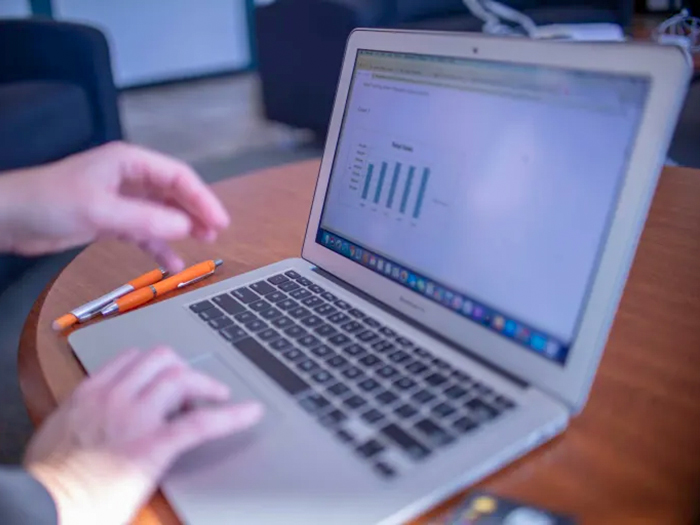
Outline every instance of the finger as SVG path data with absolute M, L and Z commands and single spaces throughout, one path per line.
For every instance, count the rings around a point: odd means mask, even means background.
M 101 231 L 117 235 L 128 235 L 134 238 L 144 240 L 175 240 L 188 237 L 192 228 L 192 222 L 188 216 L 178 209 L 154 202 L 120 196 L 109 198 L 93 211 L 92 219 L 97 229 Z
M 197 409 L 173 420 L 159 430 L 154 437 L 151 449 L 152 457 L 165 469 L 183 453 L 193 448 L 215 439 L 246 430 L 254 425 L 263 417 L 263 406 L 255 401 L 241 404 L 224 407 Z
M 161 371 L 139 394 L 139 408 L 152 419 L 159 420 L 171 415 L 179 409 L 189 406 L 193 406 L 199 401 L 208 401 L 221 402 L 227 400 L 229 396 L 229 390 L 227 386 L 196 370 L 184 368 L 172 368 Z
M 185 210 L 211 228 L 222 229 L 227 227 L 230 221 L 227 213 L 218 199 L 195 172 L 185 164 L 161 154 L 135 146 L 131 148 L 134 156 L 134 160 L 126 171 L 125 177 L 128 182 L 135 183 L 148 183 L 166 193 L 168 197 L 178 202 L 181 207 Z
M 121 370 L 107 386 L 111 390 L 107 393 L 111 398 L 122 401 L 132 399 L 163 370 L 174 368 L 186 368 L 186 364 L 177 354 L 167 347 L 157 347 L 150 351 L 143 353 Z
M 170 246 L 165 241 L 159 240 L 140 241 L 136 243 L 141 249 L 151 255 L 159 265 L 163 267 L 171 273 L 169 274 L 174 274 L 183 270 L 185 266 L 184 262 Z
M 78 389 L 82 390 L 91 390 L 100 388 L 111 383 L 116 377 L 122 373 L 124 369 L 132 364 L 141 354 L 137 349 L 133 348 L 122 352 L 115 358 L 105 365 L 94 374 L 82 382 Z

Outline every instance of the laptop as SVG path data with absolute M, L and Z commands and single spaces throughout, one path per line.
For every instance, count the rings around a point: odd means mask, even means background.
M 235 400 L 258 398 L 268 407 L 263 422 L 250 432 L 201 447 L 181 458 L 161 487 L 183 522 L 194 524 L 275 523 L 395 524 L 407 521 L 564 431 L 570 419 L 583 409 L 611 325 L 691 74 L 689 64 L 680 49 L 655 45 L 559 43 L 466 34 L 357 30 L 349 37 L 330 127 L 300 258 L 285 260 L 74 332 L 68 341 L 87 372 L 92 372 L 125 348 L 168 344 L 199 369 L 229 384 Z

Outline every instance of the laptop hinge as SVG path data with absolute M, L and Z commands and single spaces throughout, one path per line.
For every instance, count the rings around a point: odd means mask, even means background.
M 312 269 L 315 273 L 367 301 L 391 315 L 409 324 L 427 335 L 452 348 L 483 365 L 512 383 L 521 388 L 526 388 L 530 386 L 527 382 L 481 357 L 470 350 L 454 342 L 435 332 L 388 305 L 380 301 L 359 289 L 342 280 L 315 265 Z

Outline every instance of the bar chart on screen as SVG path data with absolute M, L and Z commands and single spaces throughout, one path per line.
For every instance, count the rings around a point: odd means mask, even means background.
M 434 226 L 435 221 L 447 216 L 450 205 L 452 184 L 441 168 L 442 164 L 427 146 L 407 139 L 394 138 L 368 133 L 361 133 L 348 151 L 344 182 L 339 189 L 341 201 L 347 206 L 361 209 L 381 220 L 388 220 L 416 227 L 426 218 Z

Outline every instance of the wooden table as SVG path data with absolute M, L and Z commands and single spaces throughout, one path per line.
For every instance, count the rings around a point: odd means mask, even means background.
M 689 523 L 700 509 L 700 288 L 700 171 L 668 167 L 663 174 L 624 296 L 587 408 L 562 436 L 483 482 L 480 486 L 496 493 L 578 516 L 583 523 Z M 85 375 L 69 349 L 65 337 L 50 332 L 51 319 L 153 267 L 152 261 L 131 247 L 114 243 L 99 243 L 85 250 L 45 291 L 28 318 L 21 341 L 19 370 L 21 385 L 32 420 L 40 423 Z M 226 261 L 215 279 L 223 279 L 286 257 L 299 255 L 319 162 L 311 161 L 268 170 L 219 183 L 215 189 L 231 213 L 234 224 L 214 246 L 185 242 L 179 247 L 189 262 L 218 257 Z M 168 524 L 178 522 L 163 497 L 158 495 L 136 520 L 140 524 Z M 425 523 L 455 503 L 454 499 L 418 522 Z

